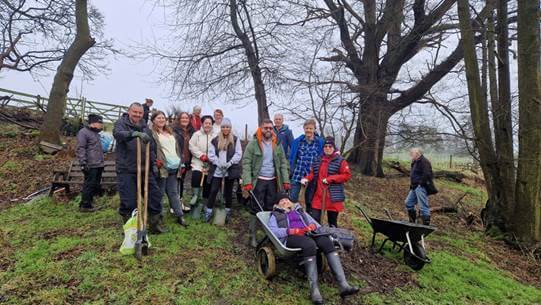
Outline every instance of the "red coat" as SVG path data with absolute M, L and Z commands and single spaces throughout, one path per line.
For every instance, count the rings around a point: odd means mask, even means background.
M 194 114 L 193 113 L 190 117 L 191 124 L 193 128 L 197 131 L 201 129 L 201 120 L 200 116 L 198 116 Z
M 326 178 L 329 184 L 342 184 L 346 182 L 351 178 L 351 174 L 349 166 L 345 160 L 342 160 L 338 174 L 329 176 L 328 173 L 328 167 L 331 160 L 334 156 L 334 154 L 330 156 L 324 155 L 322 158 L 319 171 L 315 193 L 312 202 L 312 208 L 318 209 L 322 208 L 323 189 L 329 186 L 322 183 L 323 179 Z M 325 204 L 327 211 L 342 212 L 344 209 L 344 202 L 331 202 L 330 191 L 327 189 Z M 305 178 L 311 181 L 315 178 L 313 168 L 309 175 Z

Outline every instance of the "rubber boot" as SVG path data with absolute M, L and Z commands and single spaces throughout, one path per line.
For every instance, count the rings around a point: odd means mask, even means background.
M 257 242 L 257 235 L 256 237 L 257 229 L 257 219 L 255 215 L 250 215 L 249 224 L 250 243 L 251 247 L 256 248 L 258 243 Z
M 194 187 L 192 190 L 192 197 L 190 203 L 191 207 L 192 206 L 196 205 L 199 198 L 200 188 L 198 187 Z
M 359 288 L 354 286 L 350 286 L 346 279 L 341 263 L 340 258 L 337 252 L 332 252 L 326 255 L 327 261 L 329 266 L 332 271 L 339 286 L 340 292 L 340 296 L 343 298 L 347 296 L 355 294 L 359 292 Z
M 416 223 L 416 210 L 414 209 L 410 210 L 408 210 L 408 215 L 410 224 L 411 223 Z
M 184 227 L 188 227 L 188 225 L 185 220 L 184 217 L 185 216 L 179 216 L 177 219 L 178 224 Z
M 159 234 L 168 232 L 168 230 L 163 227 L 161 214 L 151 214 L 149 220 L 149 232 L 152 234 Z
M 229 223 L 230 222 L 231 214 L 231 208 L 225 208 L 226 214 L 226 223 Z
M 430 224 L 430 215 L 426 216 L 428 215 L 423 215 L 422 218 L 423 225 L 429 226 Z
M 313 304 L 318 305 L 324 304 L 324 301 L 319 290 L 318 282 L 318 278 L 317 261 L 316 256 L 312 256 L 310 257 L 306 257 L 303 262 L 310 287 L 310 294 L 311 300 Z
M 205 211 L 204 216 L 205 222 L 209 222 L 212 216 L 213 210 L 212 208 L 206 208 Z

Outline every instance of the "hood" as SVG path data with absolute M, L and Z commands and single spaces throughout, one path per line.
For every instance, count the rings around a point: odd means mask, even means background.
M 262 145 L 262 141 L 263 137 L 262 132 L 260 128 L 258 128 L 256 132 L 255 136 L 261 148 L 261 150 L 263 150 Z M 275 133 L 273 131 L 272 133 L 272 142 L 273 150 L 276 145 L 277 141 L 277 137 Z
M 279 129 L 278 130 L 275 126 L 275 130 L 278 132 L 287 132 L 289 130 L 289 126 L 287 124 L 283 124 L 281 128 Z

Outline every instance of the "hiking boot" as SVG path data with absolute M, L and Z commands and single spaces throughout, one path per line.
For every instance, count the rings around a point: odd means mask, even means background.
M 95 207 L 91 206 L 80 206 L 79 209 L 80 212 L 83 213 L 90 213 L 95 212 L 98 210 Z
M 303 262 L 305 269 L 307 278 L 308 278 L 310 289 L 310 296 L 312 303 L 316 305 L 320 305 L 324 304 L 324 301 L 319 290 L 318 281 L 317 259 L 314 255 L 310 257 L 306 257 Z
M 340 295 L 343 299 L 347 296 L 355 294 L 359 292 L 359 288 L 354 286 L 350 286 L 346 279 L 341 262 L 339 256 L 337 252 L 332 252 L 326 255 L 327 261 L 329 266 L 332 271 L 339 286 L 340 291 Z
M 159 234 L 168 232 L 168 230 L 164 227 L 163 227 L 161 214 L 151 214 L 149 220 L 149 232 L 152 234 Z
M 250 246 L 254 248 L 256 248 L 258 244 L 257 239 L 257 235 L 256 237 L 257 231 L 257 219 L 255 215 L 250 215 L 249 226 L 250 242 Z
M 416 210 L 414 209 L 410 210 L 408 210 L 408 215 L 410 224 L 411 223 L 416 223 Z
M 185 216 L 179 216 L 177 219 L 178 224 L 179 224 L 184 227 L 188 227 L 188 225 L 185 220 L 184 217 Z
M 422 221 L 423 225 L 429 226 L 430 224 L 430 216 L 423 215 L 422 217 Z

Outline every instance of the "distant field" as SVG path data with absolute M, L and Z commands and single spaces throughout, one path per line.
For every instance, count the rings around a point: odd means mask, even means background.
M 473 167 L 477 167 L 477 163 L 475 161 L 471 156 L 467 155 L 452 155 L 448 153 L 432 152 L 425 152 L 424 155 L 431 161 L 433 168 L 446 169 L 469 169 Z M 409 155 L 407 151 L 397 153 L 385 153 L 384 158 L 388 160 L 395 160 L 403 162 L 405 161 L 409 161 Z M 452 157 L 452 163 L 451 160 L 451 155 Z

